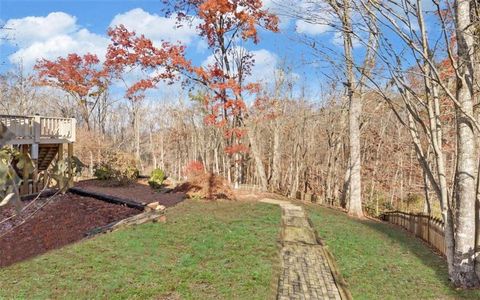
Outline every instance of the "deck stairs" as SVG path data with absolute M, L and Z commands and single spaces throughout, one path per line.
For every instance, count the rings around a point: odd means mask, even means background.
M 52 162 L 56 157 L 59 151 L 59 145 L 53 144 L 40 144 L 39 146 L 38 163 L 38 171 L 44 171 L 48 169 Z

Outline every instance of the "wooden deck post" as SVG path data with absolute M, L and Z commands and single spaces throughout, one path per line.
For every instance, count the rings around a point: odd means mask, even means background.
M 68 143 L 68 161 L 69 159 L 68 170 L 69 179 L 68 186 L 69 188 L 73 187 L 74 183 L 74 176 L 73 171 L 71 165 L 71 160 L 73 156 L 73 143 Z
M 24 164 L 22 172 L 22 178 L 23 180 L 20 189 L 21 194 L 25 194 L 24 195 L 29 193 L 29 175 L 27 164 Z M 22 145 L 22 152 L 24 155 L 28 155 L 29 150 L 29 146 L 27 145 Z
M 30 152 L 34 170 L 33 168 L 32 180 L 33 178 L 32 185 L 32 193 L 37 193 L 39 189 L 38 185 L 39 171 L 38 159 L 39 157 L 39 144 L 35 143 L 34 142 L 31 146 Z
M 36 193 L 39 191 L 38 182 L 39 175 L 38 168 L 38 160 L 34 159 L 33 160 L 33 167 L 34 165 L 33 173 L 32 178 L 33 176 L 32 189 L 32 193 Z
M 64 148 L 64 144 L 59 144 L 58 146 L 58 150 L 57 159 L 58 161 L 63 160 Z

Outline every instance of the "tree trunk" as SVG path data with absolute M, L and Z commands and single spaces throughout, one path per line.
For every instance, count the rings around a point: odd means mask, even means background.
M 349 149 L 350 153 L 348 169 L 349 169 L 349 191 L 348 214 L 363 218 L 361 190 L 361 154 L 360 131 L 360 120 L 362 108 L 361 100 L 359 96 L 356 92 L 356 82 L 353 68 L 354 64 L 352 50 L 353 50 L 350 0 L 343 0 L 343 29 L 342 27 L 346 68 L 347 88 L 349 103 Z
M 274 124 L 273 141 L 273 149 L 272 174 L 270 184 L 270 188 L 273 192 L 278 190 L 280 174 L 280 157 L 281 153 L 280 148 L 280 126 L 279 122 L 281 122 L 277 119 L 276 119 Z
M 456 210 L 454 266 L 455 270 L 452 279 L 455 285 L 461 287 L 473 287 L 478 285 L 478 278 L 475 272 L 475 205 L 476 195 L 477 153 L 473 121 L 465 115 L 473 116 L 473 63 L 472 59 L 474 44 L 472 28 L 474 28 L 470 18 L 470 1 L 464 0 L 457 0 L 456 5 L 457 38 L 458 44 L 457 48 L 458 54 L 457 87 L 456 97 L 461 107 L 457 107 L 457 147 L 458 151 L 456 177 Z
M 155 154 L 155 150 L 153 141 L 152 132 L 153 129 L 151 127 L 149 135 L 150 148 L 152 160 L 154 170 L 155 169 L 157 168 L 157 159 Z
M 431 207 L 429 191 L 430 189 L 430 182 L 427 175 L 425 171 L 423 171 L 424 189 L 424 193 L 425 199 L 423 213 L 429 216 L 431 216 Z
M 219 146 L 215 145 L 214 150 L 214 170 L 216 175 L 219 175 L 220 174 L 219 167 L 218 151 L 218 147 Z
M 352 67 L 348 67 L 348 77 L 350 78 L 348 83 L 349 87 L 349 146 L 350 152 L 349 167 L 350 171 L 349 182 L 349 191 L 348 214 L 363 218 L 361 190 L 361 156 L 360 133 L 360 119 L 362 107 L 359 97 L 355 94 L 354 87 L 353 71 Z M 352 60 L 351 51 L 351 35 L 344 33 L 349 41 L 350 46 L 346 47 L 347 57 Z M 351 62 L 346 64 L 353 64 Z
M 247 128 L 247 133 L 248 137 L 251 147 L 252 154 L 254 158 L 256 167 L 257 175 L 258 176 L 260 180 L 260 184 L 263 191 L 266 191 L 268 187 L 268 183 L 266 175 L 264 166 L 262 160 L 260 151 L 256 140 L 255 131 L 255 127 L 253 124 L 252 127 Z

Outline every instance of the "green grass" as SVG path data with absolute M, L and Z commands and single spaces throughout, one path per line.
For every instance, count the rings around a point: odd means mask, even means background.
M 265 299 L 269 297 L 274 267 L 278 262 L 278 248 L 276 242 L 280 225 L 280 209 L 276 206 L 258 203 L 232 202 L 204 202 L 188 200 L 168 210 L 166 224 L 146 224 L 104 235 L 51 252 L 36 258 L 0 270 L 0 299 L 11 298 L 42 299 L 46 298 L 67 299 L 96 299 L 100 298 L 117 299 L 181 298 L 186 299 Z
M 309 206 L 310 217 L 319 235 L 324 241 L 334 256 L 342 275 L 347 282 L 354 299 L 480 299 L 480 291 L 459 291 L 454 289 L 448 281 L 446 263 L 442 258 L 436 255 L 422 242 L 406 232 L 392 225 L 368 220 L 361 221 L 347 217 L 344 213 L 326 208 Z

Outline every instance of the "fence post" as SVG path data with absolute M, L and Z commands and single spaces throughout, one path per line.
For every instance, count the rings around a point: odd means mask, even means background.
M 445 255 L 444 225 L 442 220 L 429 215 L 406 213 L 398 211 L 393 211 L 391 212 L 385 212 L 383 215 L 385 221 L 403 228 L 424 240 L 438 251 Z
M 307 202 L 312 202 L 312 194 L 309 193 L 305 193 L 304 198 L 303 200 Z
M 430 214 L 427 219 L 427 241 L 430 245 Z

